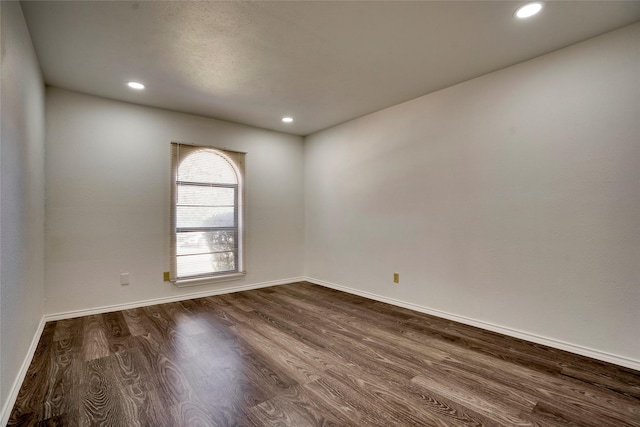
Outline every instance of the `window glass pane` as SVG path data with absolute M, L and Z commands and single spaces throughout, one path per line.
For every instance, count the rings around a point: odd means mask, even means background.
M 207 232 L 191 232 L 177 233 L 176 237 L 177 251 L 177 255 L 202 254 L 223 251 L 233 251 L 236 247 L 235 231 L 231 230 L 219 230 Z
M 244 156 L 239 153 L 228 153 L 224 151 L 206 147 L 184 146 L 172 143 L 172 171 L 175 179 L 172 184 L 172 219 L 171 276 L 178 279 L 203 278 L 214 278 L 218 274 L 233 273 L 243 270 L 242 261 L 241 214 L 243 207 L 240 203 L 243 192 L 241 181 L 244 165 Z M 175 282 L 179 286 L 180 280 Z
M 217 206 L 233 206 L 235 200 L 234 196 L 235 192 L 233 188 L 210 187 L 187 185 L 177 185 L 177 204 L 180 205 Z
M 235 261 L 235 257 L 233 252 L 223 252 L 223 253 L 177 256 L 177 273 L 178 277 L 185 277 L 211 273 L 216 273 L 236 270 Z
M 235 211 L 234 207 L 202 207 L 176 206 L 176 228 L 204 227 L 234 227 L 235 223 Z
M 238 180 L 234 169 L 231 165 L 225 158 L 211 150 L 204 149 L 191 154 L 178 165 L 178 172 L 177 177 L 178 181 L 183 181 L 203 183 L 237 184 Z

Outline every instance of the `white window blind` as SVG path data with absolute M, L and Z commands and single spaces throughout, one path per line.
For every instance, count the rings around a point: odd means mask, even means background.
M 171 280 L 179 286 L 184 286 L 240 277 L 244 274 L 243 235 L 243 203 L 244 153 L 208 147 L 176 143 L 171 143 L 172 184 L 171 189 Z

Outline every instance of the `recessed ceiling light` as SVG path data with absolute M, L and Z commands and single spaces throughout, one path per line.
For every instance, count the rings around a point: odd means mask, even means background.
M 283 117 L 282 120 L 282 122 L 286 123 L 290 123 L 293 122 L 293 118 L 291 117 Z
M 531 2 L 533 3 L 528 3 L 518 8 L 515 14 L 516 17 L 521 19 L 530 17 L 540 12 L 543 6 L 542 2 Z
M 131 81 L 127 83 L 128 87 L 133 88 L 131 89 L 141 90 L 145 88 L 145 85 L 141 83 L 132 81 Z

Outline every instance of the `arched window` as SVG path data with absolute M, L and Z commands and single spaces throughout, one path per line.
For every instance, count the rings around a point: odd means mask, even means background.
M 172 182 L 171 267 L 171 280 L 182 286 L 209 282 L 218 279 L 227 279 L 244 274 L 243 267 L 243 176 L 244 154 L 211 148 L 172 143 L 172 164 L 173 178 Z

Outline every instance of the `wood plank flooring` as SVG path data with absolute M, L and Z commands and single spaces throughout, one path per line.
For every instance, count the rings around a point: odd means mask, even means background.
M 575 355 L 307 283 L 293 284 L 47 323 L 10 418 L 9 426 L 437 426 L 640 426 L 640 372 Z

